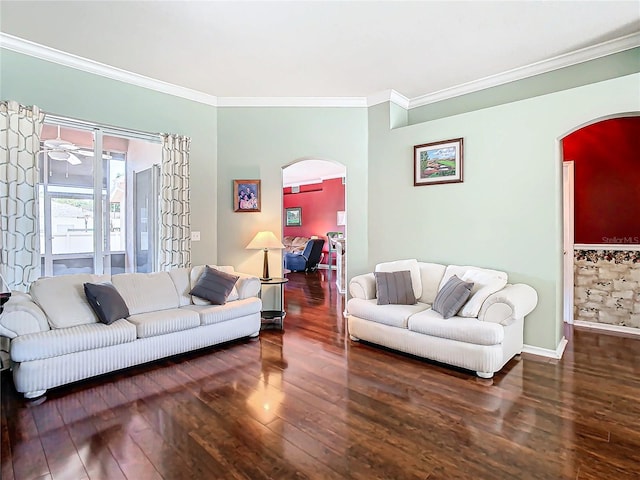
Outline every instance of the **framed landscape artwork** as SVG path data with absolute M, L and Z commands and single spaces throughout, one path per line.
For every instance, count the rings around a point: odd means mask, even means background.
M 414 146 L 414 186 L 453 183 L 461 183 L 463 180 L 463 138 L 453 139 Z
M 302 224 L 301 207 L 295 207 L 291 208 L 285 208 L 285 226 L 301 226 Z
M 260 180 L 234 180 L 233 186 L 234 208 L 235 212 L 261 212 Z

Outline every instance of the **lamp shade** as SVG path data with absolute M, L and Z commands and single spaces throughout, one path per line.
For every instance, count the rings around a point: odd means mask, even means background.
M 246 247 L 246 249 L 284 249 L 284 246 L 271 231 L 261 231 L 256 234 Z
M 268 280 L 272 279 L 269 275 L 268 254 L 268 249 L 284 249 L 284 246 L 271 231 L 261 231 L 256 234 L 246 247 L 246 249 L 261 249 L 264 251 L 263 266 L 263 274 L 261 278 L 263 280 Z

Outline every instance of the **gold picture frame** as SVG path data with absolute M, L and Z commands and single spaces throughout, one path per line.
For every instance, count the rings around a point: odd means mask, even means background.
M 233 196 L 234 212 L 261 212 L 261 180 L 246 180 L 233 180 Z

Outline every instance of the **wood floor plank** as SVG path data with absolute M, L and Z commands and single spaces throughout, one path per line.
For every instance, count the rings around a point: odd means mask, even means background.
M 1 400 L 0 419 L 1 436 L 0 439 L 0 478 L 7 480 L 15 480 L 13 466 L 11 444 L 9 435 L 7 415 L 11 414 L 10 412 L 15 411 L 15 406 L 6 402 L 7 396 L 3 394 Z M 0 392 L 9 386 L 4 381 L 0 386 Z
M 202 414 L 198 419 L 198 412 L 189 404 L 179 408 L 167 407 L 168 402 L 163 402 L 163 395 L 148 395 L 129 379 L 121 379 L 116 385 L 130 404 L 135 406 L 136 412 L 154 432 L 145 431 L 141 433 L 138 429 L 134 434 L 140 442 L 146 442 L 163 440 L 162 450 L 166 450 L 169 444 L 173 452 L 166 452 L 165 460 L 173 458 L 173 455 L 179 456 L 185 464 L 183 473 L 189 478 L 222 478 L 229 470 L 228 466 L 220 463 L 208 455 L 206 451 L 191 438 L 190 431 L 206 422 L 207 414 Z M 146 454 L 151 458 L 156 455 L 154 451 Z M 139 439 L 143 434 L 147 439 Z M 182 413 L 177 416 L 174 412 Z
M 250 462 L 258 464 L 261 471 L 269 478 L 309 477 L 308 471 L 314 471 L 309 478 L 342 478 L 324 465 L 313 462 L 312 457 L 294 445 L 289 445 L 286 449 L 290 460 L 295 457 L 295 466 L 293 467 L 282 458 L 282 442 L 274 441 L 265 441 L 265 437 L 273 437 L 273 433 L 264 426 L 271 421 L 266 421 L 254 412 L 247 412 L 248 408 L 245 400 L 247 396 L 242 394 L 238 402 L 234 392 L 240 391 L 236 388 L 215 389 L 209 390 L 204 389 L 197 393 L 209 406 L 216 415 L 216 420 L 212 425 L 211 421 L 206 429 L 213 429 L 219 436 L 221 431 L 226 432 L 231 430 L 236 433 L 227 439 L 236 451 L 244 451 L 243 457 Z M 255 438 L 260 438 L 262 444 L 267 446 L 261 450 L 261 456 L 256 458 Z M 228 422 L 228 419 L 243 417 L 242 424 Z M 254 387 L 257 379 L 250 376 L 245 376 Z M 263 471 L 267 465 L 276 470 Z M 194 374 L 192 368 L 184 372 L 188 374 Z M 274 452 L 273 444 L 279 446 Z
M 8 425 L 9 441 L 8 450 L 11 454 L 14 474 L 14 478 L 34 478 L 43 477 L 50 474 L 46 458 L 38 432 L 32 414 L 32 409 L 25 408 L 12 409 L 7 418 Z M 4 394 L 8 389 L 3 388 L 2 390 Z
M 26 401 L 15 392 L 9 374 L 2 374 L 1 451 L 3 479 L 191 479 L 424 479 L 433 480 L 472 479 L 591 480 L 640 478 L 640 360 L 640 339 L 601 334 L 576 328 L 566 330 L 569 343 L 561 361 L 524 354 L 511 360 L 492 380 L 480 380 L 472 373 L 359 342 L 350 342 L 342 313 L 345 305 L 324 272 L 290 274 L 285 290 L 287 312 L 283 330 L 267 329 L 256 340 L 244 340 L 147 364 L 53 390 L 37 402 Z
M 72 440 L 61 416 L 54 402 L 45 402 L 37 409 L 32 409 L 34 419 L 41 441 L 51 475 L 53 479 L 60 479 L 71 478 L 84 479 L 89 478 L 83 463 Z
M 90 478 L 107 478 L 117 480 L 126 478 L 118 463 L 94 424 L 92 417 L 88 414 L 84 407 L 84 403 L 92 400 L 90 396 L 84 395 L 84 391 L 80 390 L 76 395 L 72 394 L 64 395 L 54 399 L 48 399 L 47 402 L 55 402 L 69 432 L 71 438 Z

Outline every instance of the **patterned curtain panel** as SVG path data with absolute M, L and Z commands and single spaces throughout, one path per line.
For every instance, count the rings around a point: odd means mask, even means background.
M 178 267 L 191 267 L 190 197 L 189 176 L 189 159 L 190 137 L 171 135 L 163 135 L 163 146 L 161 172 L 160 207 L 160 233 L 159 264 L 160 270 L 167 270 Z
M 27 291 L 31 282 L 40 276 L 40 247 L 38 213 L 39 207 L 38 194 L 39 171 L 36 153 L 40 150 L 40 137 L 44 115 L 37 107 L 26 107 L 14 101 L 1 101 L 0 106 L 0 254 L 1 258 L 0 273 L 12 290 Z

